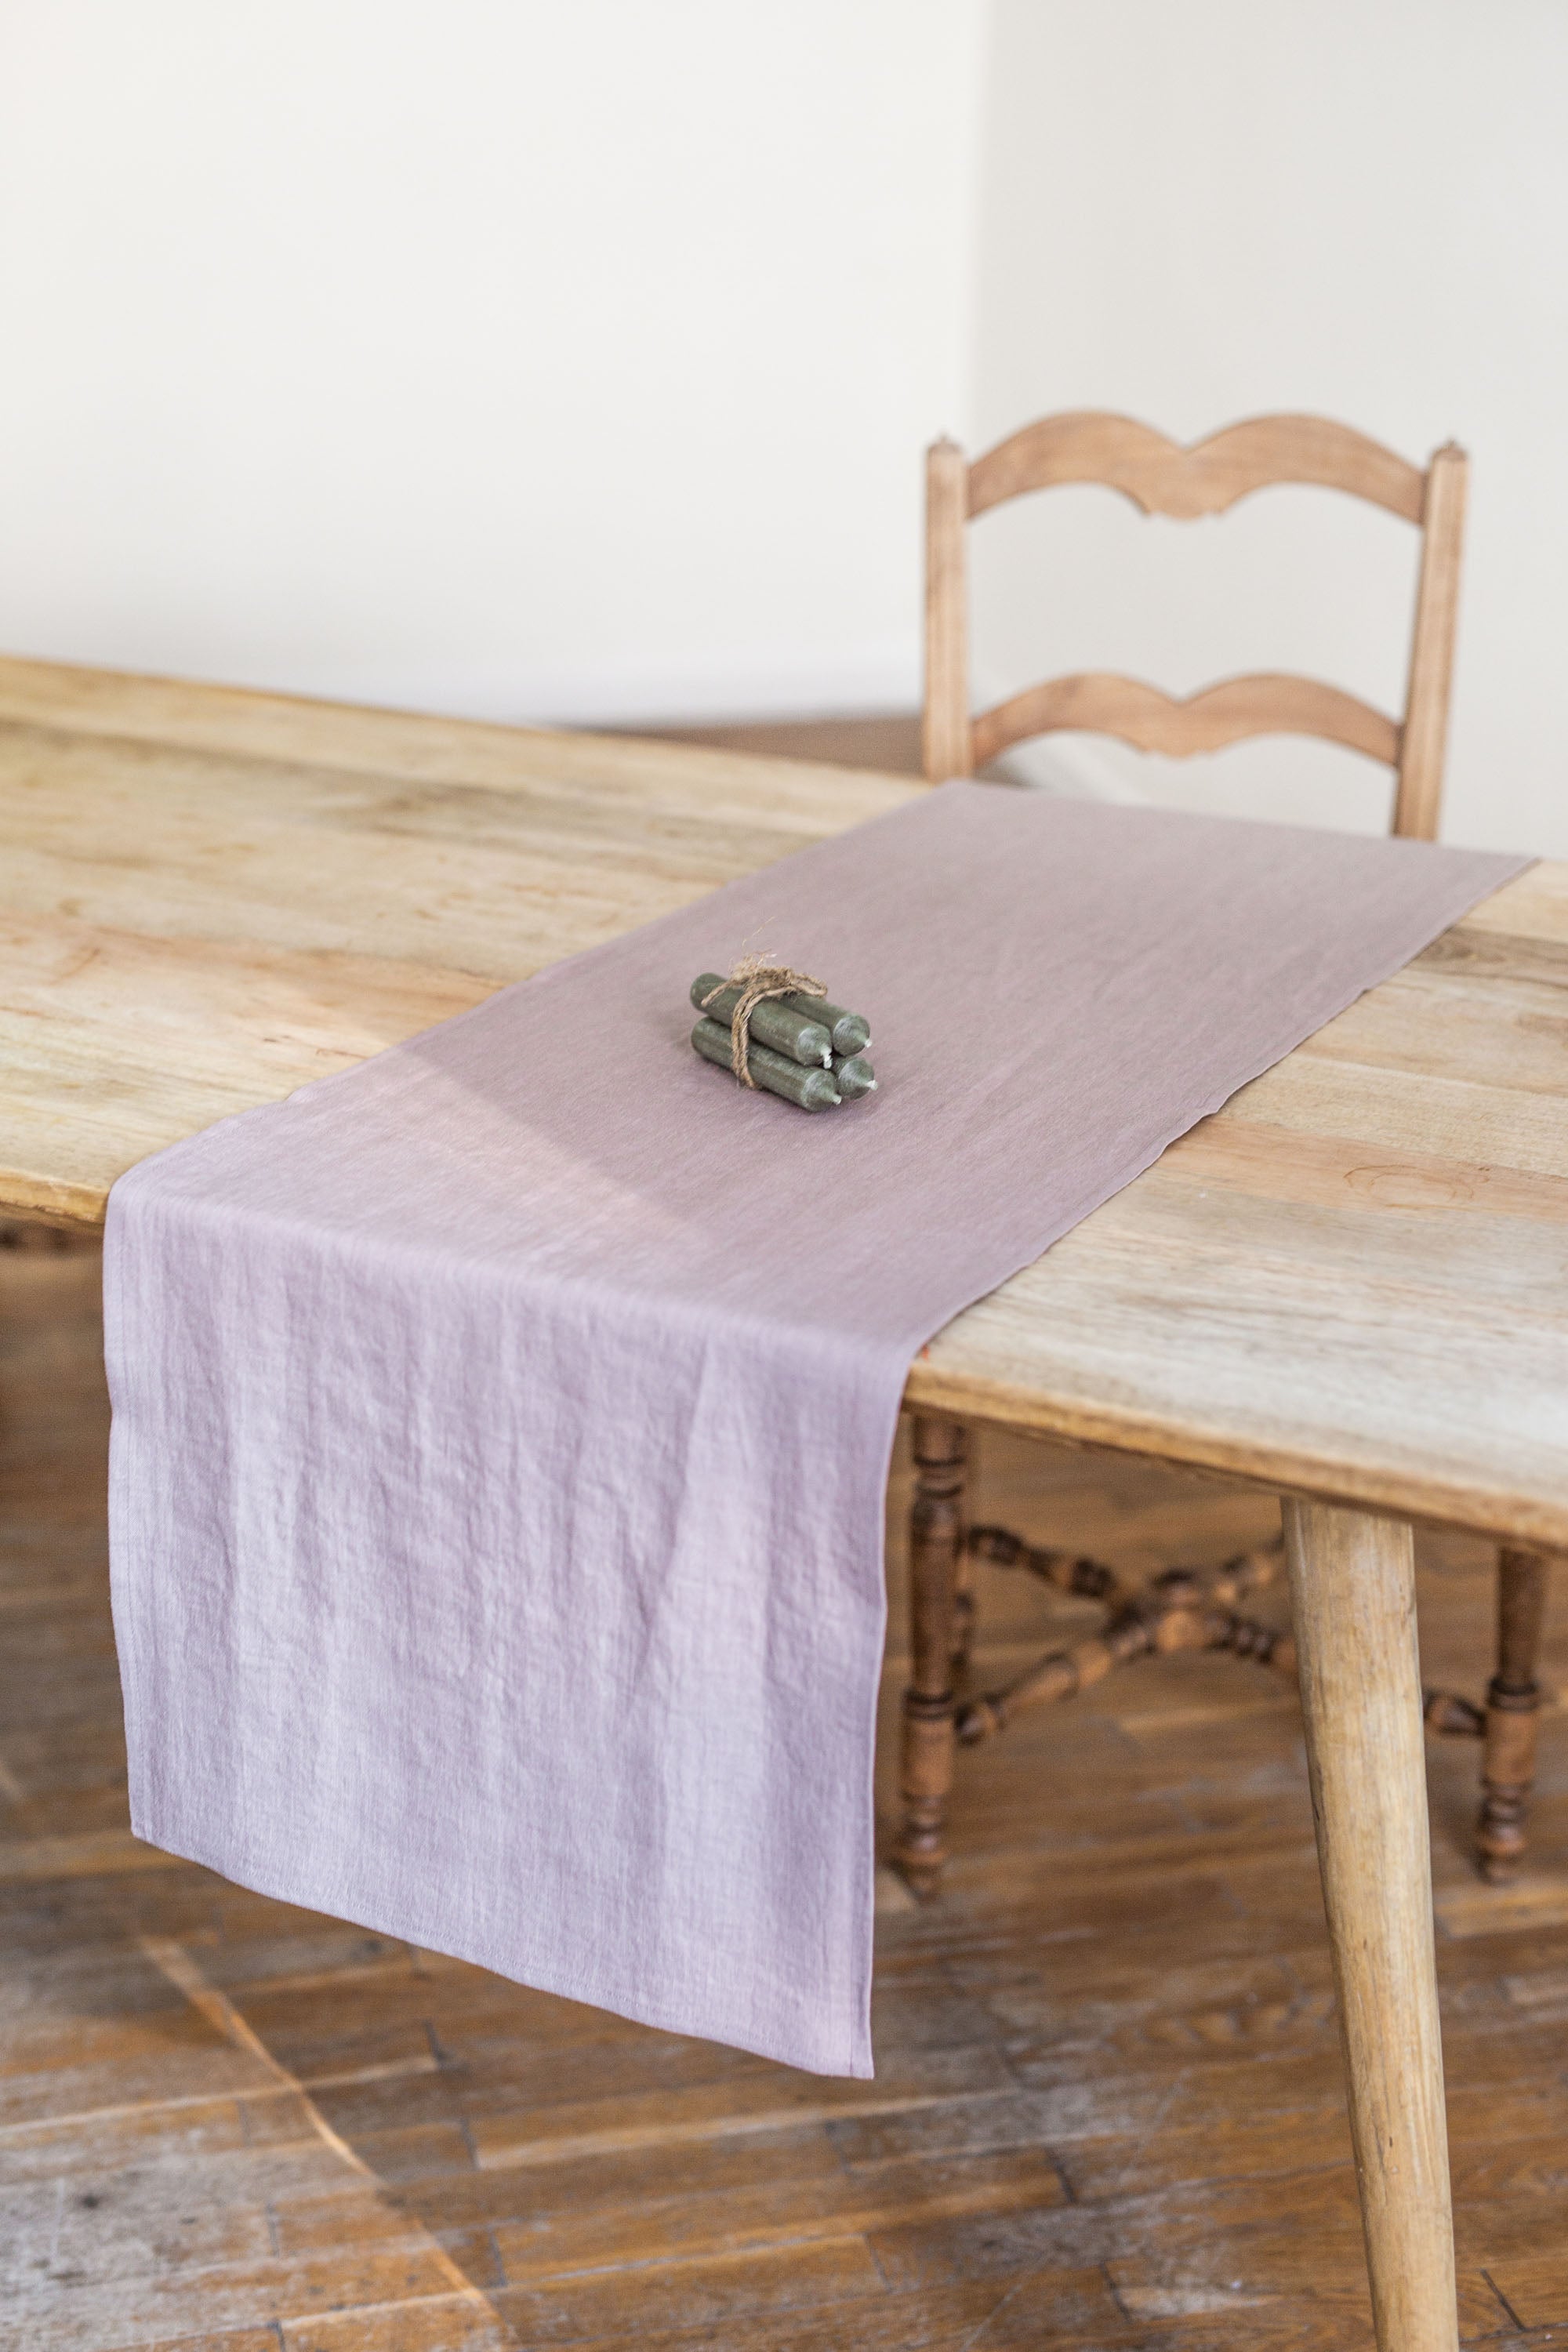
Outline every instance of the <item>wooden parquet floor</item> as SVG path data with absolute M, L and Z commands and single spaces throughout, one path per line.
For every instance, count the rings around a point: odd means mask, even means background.
M 1371 2343 L 1328 1970 L 1294 1697 L 1258 1669 L 1190 1656 L 1130 1669 L 1074 1706 L 1036 1715 L 961 1765 L 952 1881 L 940 1901 L 917 1909 L 892 1882 L 879 1922 L 876 2083 L 826 2082 L 531 1993 L 471 1969 L 251 1895 L 134 1843 L 126 1827 L 119 1692 L 108 1604 L 96 1254 L 0 1251 L 0 1787 L 6 1802 L 0 1861 L 0 2343 L 35 2352 L 466 2352 L 503 2346 L 781 2352 L 992 2352 L 1049 2346 L 1107 2352 L 1277 2352 Z M 1568 2315 L 1568 1729 L 1556 1711 L 1547 1723 L 1537 1868 L 1513 1894 L 1483 1888 L 1464 1858 L 1477 1750 L 1467 1742 L 1432 1748 L 1432 1786 L 1465 2332 L 1498 2348 L 1561 2342 Z M 1223 1555 L 1268 1528 L 1266 1502 L 1111 1460 L 992 1443 L 983 1459 L 984 1507 L 1089 1543 L 1126 1566 Z M 1428 1668 L 1474 1689 L 1485 1675 L 1489 1580 L 1477 1547 L 1424 1546 L 1423 1621 Z M 994 1575 L 984 1596 L 988 1665 L 1072 1622 L 1075 1607 Z M 896 1509 L 889 1692 L 898 1683 L 900 1553 Z M 1547 1669 L 1563 1676 L 1564 1609 Z

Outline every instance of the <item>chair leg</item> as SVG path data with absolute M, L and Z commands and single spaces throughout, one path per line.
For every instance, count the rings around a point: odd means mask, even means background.
M 1534 1675 L 1545 1607 L 1546 1561 L 1527 1551 L 1503 1549 L 1499 1555 L 1498 1607 L 1498 1668 L 1488 1692 L 1485 1728 L 1484 1794 L 1478 1826 L 1479 1856 L 1483 1875 L 1493 1883 L 1510 1881 L 1518 1872 L 1526 1849 L 1526 1811 L 1533 1780 L 1541 1695 Z
M 911 1676 L 903 1705 L 901 1786 L 903 1811 L 896 1860 L 916 1893 L 934 1892 L 945 1857 L 945 1813 L 952 1778 L 954 1704 L 952 1677 L 957 1579 L 963 1541 L 963 1496 L 967 1458 L 967 1433 L 958 1423 L 919 1416 L 914 1423 L 915 1486 L 910 1530 Z
M 974 1557 L 961 1528 L 954 1570 L 951 1652 L 953 1678 L 963 1680 L 969 1669 L 977 1621 L 977 1599 L 975 1591 Z

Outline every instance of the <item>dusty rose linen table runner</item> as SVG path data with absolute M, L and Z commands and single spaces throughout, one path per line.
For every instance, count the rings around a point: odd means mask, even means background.
M 510 989 L 431 1033 L 142 1162 L 112 1192 L 106 1246 L 113 1583 L 136 1833 L 251 1886 L 647 2021 L 830 2073 L 869 2074 L 873 1729 L 884 1626 L 883 1486 L 908 1362 L 925 1339 L 1148 1166 L 1165 1144 L 1405 960 L 1525 861 L 1321 833 L 1079 803 L 962 782 Z M 816 1117 L 736 1086 L 689 1051 L 689 982 L 750 948 L 818 972 L 873 1021 L 879 1094 Z

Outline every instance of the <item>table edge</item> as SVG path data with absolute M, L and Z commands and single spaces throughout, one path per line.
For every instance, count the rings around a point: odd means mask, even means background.
M 940 1355 L 915 1359 L 904 1392 L 905 1406 L 1053 1441 L 1155 1458 L 1195 1473 L 1430 1521 L 1546 1549 L 1568 1549 L 1568 1504 L 1393 1469 L 1382 1470 L 1326 1453 L 1264 1439 L 1247 1441 L 1115 1402 L 1061 1396 L 963 1373 L 942 1365 Z M 341 702 L 332 698 L 19 656 L 0 656 L 0 687 L 92 681 L 121 692 L 127 702 L 180 693 L 238 718 L 258 706 L 312 710 L 515 740 L 527 747 L 605 746 L 722 771 L 808 767 L 825 776 L 861 772 L 619 735 L 598 738 L 590 730 L 457 719 L 445 714 Z M 0 1220 L 25 1220 L 85 1236 L 102 1234 L 108 1196 L 107 1187 L 0 1167 Z M 877 772 L 879 780 L 919 791 L 922 780 Z M 90 733 L 111 719 L 108 709 L 78 718 Z M 39 713 L 40 724 L 61 724 L 60 713 Z M 121 726 L 131 714 L 122 708 L 112 718 Z
M 903 1407 L 1057 1443 L 1133 1454 L 1210 1476 L 1439 1526 L 1544 1551 L 1568 1550 L 1568 1505 L 1455 1478 L 1450 1480 L 1361 1463 L 1322 1450 L 1261 1438 L 1248 1441 L 1118 1402 L 1060 1396 L 954 1370 L 921 1355 L 912 1363 L 903 1393 Z
M 1067 1397 L 958 1371 L 922 1352 L 912 1362 L 901 1400 L 907 1411 L 947 1416 L 1026 1436 L 1152 1459 L 1201 1475 L 1405 1517 L 1541 1549 L 1568 1551 L 1568 1504 L 1392 1469 L 1382 1469 L 1312 1448 L 1260 1439 L 1249 1442 L 1117 1402 Z M 0 1218 L 26 1219 L 85 1237 L 102 1236 L 108 1196 L 92 1186 L 66 1184 L 0 1171 Z

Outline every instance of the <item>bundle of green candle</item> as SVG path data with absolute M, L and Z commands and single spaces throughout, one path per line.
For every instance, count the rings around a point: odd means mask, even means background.
M 745 1045 L 739 1051 L 732 1024 L 745 991 L 742 982 L 709 971 L 692 982 L 689 1001 L 701 1015 L 691 1033 L 691 1044 L 700 1056 L 739 1076 L 742 1066 L 748 1069 L 752 1083 L 807 1110 L 827 1109 L 876 1091 L 877 1080 L 867 1054 L 870 1044 L 869 1025 L 862 1016 L 813 994 L 790 990 L 753 1001 L 745 1020 Z

